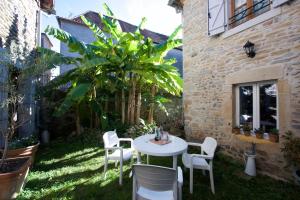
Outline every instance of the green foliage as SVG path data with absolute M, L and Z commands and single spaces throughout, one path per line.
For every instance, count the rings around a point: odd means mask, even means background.
M 299 167 L 300 167 L 300 139 L 299 137 L 295 137 L 291 131 L 287 131 L 282 137 L 284 140 L 283 144 L 283 148 L 281 150 L 284 154 L 284 156 L 288 163 L 288 165 L 293 165 Z
M 66 112 L 74 103 L 79 102 L 83 99 L 86 93 L 90 90 L 90 85 L 92 84 L 86 83 L 82 83 L 77 86 L 73 87 L 67 95 L 63 102 L 57 110 L 55 114 L 55 115 L 59 115 L 58 116 Z
M 95 36 L 95 41 L 89 44 L 83 43 L 65 31 L 51 27 L 47 27 L 46 33 L 53 36 L 68 46 L 70 52 L 76 52 L 80 55 L 75 58 L 69 58 L 53 52 L 45 51 L 43 53 L 49 55 L 54 59 L 48 65 L 60 63 L 71 64 L 75 64 L 77 68 L 61 76 L 49 84 L 48 88 L 57 87 L 67 83 L 71 83 L 71 87 L 65 100 L 55 114 L 61 114 L 67 111 L 73 106 L 83 101 L 91 103 L 93 99 L 91 94 L 94 89 L 101 91 L 109 89 L 109 87 L 111 92 L 120 89 L 128 88 L 130 77 L 139 77 L 139 83 L 146 84 L 155 84 L 160 89 L 173 95 L 181 95 L 183 83 L 175 66 L 172 66 L 174 60 L 163 59 L 168 51 L 181 45 L 181 40 L 174 39 L 180 30 L 179 26 L 166 42 L 159 44 L 154 44 L 150 38 L 145 38 L 140 32 L 146 20 L 144 17 L 137 29 L 134 33 L 123 32 L 118 21 L 108 6 L 104 3 L 104 9 L 107 15 L 98 14 L 103 25 L 102 29 L 88 19 L 83 16 L 80 17 L 86 25 L 92 30 Z M 105 121 L 106 116 L 102 112 L 99 116 Z M 80 98 L 76 95 L 79 94 L 84 97 Z
M 247 132 L 250 132 L 251 131 L 251 127 L 247 124 L 243 125 L 243 130 Z
M 279 135 L 279 130 L 275 128 L 274 128 L 270 130 L 270 134 Z
M 36 135 L 37 134 L 33 134 L 30 136 L 26 137 L 18 138 L 10 142 L 8 147 L 9 149 L 13 149 L 24 148 L 29 146 L 36 145 L 38 143 L 38 139 Z
M 134 125 L 129 128 L 128 128 L 126 132 L 129 137 L 134 138 L 138 137 L 147 133 L 152 133 L 153 130 L 156 125 L 155 123 L 151 124 L 147 124 L 143 119 L 140 119 L 138 124 Z

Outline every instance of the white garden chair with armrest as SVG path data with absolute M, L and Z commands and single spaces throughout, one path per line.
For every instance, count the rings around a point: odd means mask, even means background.
M 149 165 L 137 164 L 133 166 L 133 190 L 132 199 L 135 200 L 181 200 L 182 196 L 182 186 L 183 182 L 182 171 L 180 167 L 176 170 L 177 169 L 163 167 L 159 166 Z
M 134 149 L 132 145 L 134 141 L 130 138 L 119 138 L 117 135 L 116 130 L 113 131 L 109 131 L 104 133 L 103 137 L 105 152 L 105 158 L 104 173 L 104 177 L 106 177 L 106 174 L 108 162 L 110 160 L 116 161 L 116 165 L 119 160 L 120 163 L 120 171 L 119 184 L 122 185 L 123 165 L 123 161 L 129 160 L 133 158 L 133 153 Z M 129 148 L 124 148 L 120 147 L 120 142 L 122 141 L 126 141 L 131 143 L 131 147 Z
M 182 157 L 182 161 L 185 167 L 190 169 L 190 192 L 192 195 L 193 191 L 193 169 L 202 169 L 204 174 L 205 174 L 205 170 L 209 171 L 210 178 L 211 188 L 213 195 L 215 192 L 213 174 L 213 160 L 215 151 L 217 146 L 217 142 L 214 138 L 208 137 L 207 136 L 202 144 L 198 143 L 188 143 L 189 146 L 194 146 L 201 147 L 201 154 L 192 154 L 184 153 Z

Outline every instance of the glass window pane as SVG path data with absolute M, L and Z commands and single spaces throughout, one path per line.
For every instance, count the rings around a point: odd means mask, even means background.
M 251 128 L 253 124 L 253 87 L 251 86 L 241 86 L 239 87 L 240 111 L 239 117 L 240 123 L 240 125 L 243 125 L 247 123 Z
M 235 21 L 238 23 L 244 22 L 246 18 L 245 18 L 247 14 L 246 9 L 246 5 L 243 6 L 237 9 L 235 9 L 235 14 L 234 12 L 235 17 Z
M 260 109 L 260 128 L 261 128 L 267 132 L 268 132 L 272 129 L 277 127 L 277 91 L 276 84 L 264 84 L 259 86 Z
M 265 12 L 269 10 L 270 6 L 269 7 L 269 3 L 270 5 L 269 0 L 254 0 L 253 3 L 253 12 L 254 12 L 256 16 Z
M 235 8 L 237 8 L 243 5 L 244 4 L 246 4 L 247 0 L 235 0 Z

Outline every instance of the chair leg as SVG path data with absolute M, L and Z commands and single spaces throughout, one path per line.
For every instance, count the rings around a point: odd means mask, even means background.
M 182 185 L 180 184 L 178 188 L 178 199 L 181 200 L 182 200 Z
M 123 169 L 123 160 L 120 160 L 120 174 L 119 181 L 119 185 L 122 185 L 122 181 Z
M 215 193 L 214 182 L 213 173 L 212 169 L 210 170 L 209 171 L 210 176 L 211 190 L 214 195 Z
M 190 194 L 194 193 L 193 192 L 193 167 L 191 167 L 190 170 Z

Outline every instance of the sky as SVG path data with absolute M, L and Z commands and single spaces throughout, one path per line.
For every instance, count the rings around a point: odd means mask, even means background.
M 74 17 L 79 15 L 87 11 L 103 12 L 102 4 L 105 3 L 109 6 L 114 13 L 117 18 L 135 25 L 138 25 L 143 17 L 147 17 L 147 21 L 145 25 L 145 28 L 162 34 L 169 35 L 174 31 L 177 26 L 181 24 L 181 14 L 177 14 L 174 8 L 168 6 L 168 0 L 55 0 L 55 5 L 56 15 L 61 17 L 68 18 Z M 49 25 L 56 27 L 58 27 L 56 16 L 43 14 L 41 20 L 41 29 L 42 31 Z M 53 50 L 59 51 L 59 42 L 50 37 L 50 39 L 54 45 Z

